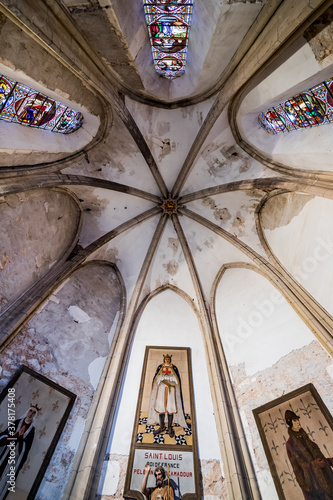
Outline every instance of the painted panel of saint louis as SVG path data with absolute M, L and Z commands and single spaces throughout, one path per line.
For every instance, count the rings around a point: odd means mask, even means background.
M 150 349 L 147 360 L 140 415 L 138 423 L 137 442 L 149 444 L 192 445 L 192 431 L 189 374 L 186 350 L 166 349 Z
M 179 500 L 189 498 L 196 500 L 200 499 L 200 479 L 194 407 L 193 388 L 191 364 L 191 349 L 184 347 L 163 347 L 147 346 L 144 361 L 131 447 L 124 490 L 124 497 L 139 500 L 147 499 L 152 500 Z

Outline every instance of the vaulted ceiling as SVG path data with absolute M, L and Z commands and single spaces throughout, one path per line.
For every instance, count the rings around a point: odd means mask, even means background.
M 303 132 L 297 149 L 297 131 L 293 137 L 270 136 L 258 126 L 257 115 L 279 99 L 310 87 L 314 79 L 319 82 L 331 75 L 330 51 L 321 61 L 303 35 L 332 3 L 319 0 L 280 1 L 195 0 L 186 72 L 183 77 L 170 81 L 159 77 L 154 69 L 143 10 L 142 1 L 106 0 L 25 0 L 3 0 L 0 5 L 2 34 L 12 38 L 1 57 L 1 72 L 68 102 L 85 116 L 83 128 L 68 137 L 38 136 L 43 131 L 29 130 L 22 144 L 19 125 L 1 123 L 0 193 L 3 197 L 2 211 L 10 207 L 6 232 L 20 233 L 29 223 L 29 211 L 37 216 L 40 203 L 50 203 L 58 216 L 47 216 L 48 224 L 67 236 L 56 251 L 50 252 L 55 244 L 51 236 L 43 232 L 38 243 L 46 266 L 30 261 L 30 272 L 15 280 L 15 291 L 3 291 L 4 311 L 1 318 L 3 342 L 8 343 L 25 321 L 57 286 L 86 260 L 104 260 L 116 264 L 124 280 L 127 298 L 126 324 L 130 327 L 141 304 L 156 292 L 168 287 L 181 293 L 202 316 L 210 316 L 221 271 L 230 267 L 244 267 L 255 271 L 278 285 L 297 313 L 321 324 L 319 336 L 324 343 L 332 323 L 333 302 L 322 305 L 319 284 L 312 287 L 293 274 L 292 266 L 282 249 L 293 233 L 289 222 L 309 203 L 317 203 L 320 214 L 330 210 L 333 196 L 331 167 L 322 168 L 314 162 L 303 163 L 301 147 L 313 140 L 323 156 L 329 154 L 328 135 L 323 128 Z M 307 247 L 311 234 L 325 235 L 325 229 L 312 222 L 308 234 L 298 234 L 294 244 Z M 3 265 L 8 277 L 17 271 L 17 259 L 23 270 L 26 260 L 19 251 Z M 280 241 L 273 231 L 285 229 Z M 11 228 L 13 217 L 22 224 Z M 9 248 L 19 236 L 12 236 Z M 8 130 L 13 136 L 12 143 L 8 139 Z

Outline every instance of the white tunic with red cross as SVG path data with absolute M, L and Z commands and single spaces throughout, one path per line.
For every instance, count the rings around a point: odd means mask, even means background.
M 171 414 L 176 414 L 178 410 L 177 411 L 176 390 L 176 385 L 178 384 L 178 380 L 172 369 L 170 365 L 163 364 L 162 369 L 160 373 L 157 378 L 157 382 L 158 386 L 156 395 L 155 408 L 155 412 L 162 414 L 166 413 Z

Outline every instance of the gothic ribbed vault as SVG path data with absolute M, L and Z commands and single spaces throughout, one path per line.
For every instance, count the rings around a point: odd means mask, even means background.
M 331 160 L 331 125 L 271 137 L 258 125 L 258 113 L 332 75 L 331 2 L 318 0 L 233 1 L 195 0 L 185 76 L 171 81 L 159 77 L 154 69 L 141 0 L 1 0 L 0 5 L 1 40 L 0 72 L 80 111 L 84 117 L 83 127 L 67 137 L 0 121 L 0 209 L 1 213 L 0 274 L 1 387 L 5 386 L 22 362 L 79 395 L 36 498 L 96 498 L 121 498 L 145 345 L 186 346 L 192 349 L 199 451 L 204 497 L 212 499 L 278 498 L 251 410 L 310 381 L 316 385 L 328 408 L 332 410 L 332 345 L 333 311 L 332 240 L 333 182 Z M 116 477 L 114 485 L 108 482 L 108 473 Z

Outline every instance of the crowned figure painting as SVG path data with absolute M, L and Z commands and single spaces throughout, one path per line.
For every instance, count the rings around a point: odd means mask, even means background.
M 181 380 L 179 372 L 176 366 L 172 364 L 172 356 L 168 354 L 163 356 L 163 363 L 158 366 L 152 383 L 152 388 L 149 405 L 148 424 L 152 425 L 159 424 L 159 427 L 154 430 L 154 435 L 161 434 L 164 430 L 172 439 L 175 434 L 173 427 L 173 423 L 186 429 L 187 425 L 185 419 Z

